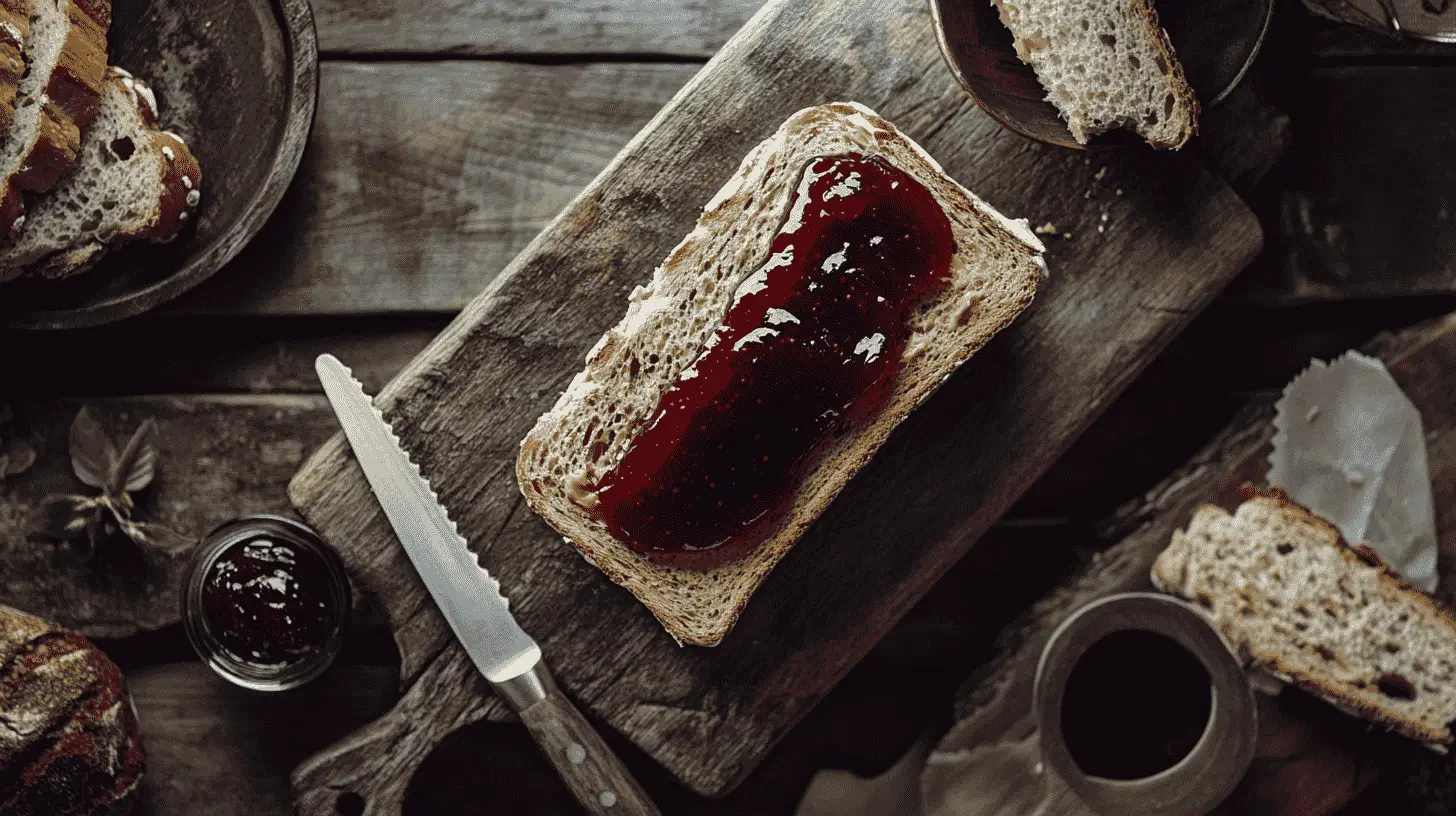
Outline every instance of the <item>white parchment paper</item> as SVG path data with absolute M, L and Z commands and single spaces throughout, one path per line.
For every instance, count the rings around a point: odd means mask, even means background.
M 1421 415 L 1379 360 L 1352 351 L 1330 363 L 1316 361 L 1287 386 L 1277 408 L 1269 482 L 1337 526 L 1348 543 L 1368 543 L 1388 565 L 1409 582 L 1430 591 L 1436 587 L 1437 548 L 1433 501 Z

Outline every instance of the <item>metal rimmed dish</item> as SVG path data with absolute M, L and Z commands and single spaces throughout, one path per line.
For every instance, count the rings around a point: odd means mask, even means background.
M 1075 140 L 1029 66 L 1016 56 L 1011 33 L 1002 23 L 995 5 L 987 0 L 929 0 L 942 53 L 954 77 L 987 113 L 1008 128 L 1036 141 L 1077 149 L 1120 146 L 1141 142 L 1134 134 L 1119 129 L 1094 138 L 1085 146 Z M 1205 108 L 1219 104 L 1240 83 L 1257 56 L 1272 18 L 1275 0 L 1215 0 L 1203 4 L 1192 0 L 1159 0 L 1156 10 L 1198 99 Z
M 194 225 L 169 246 L 139 245 L 122 247 L 89 272 L 61 281 L 16 280 L 0 288 L 0 325 L 29 329 L 65 329 L 103 324 L 145 312 L 189 290 L 221 269 L 257 234 L 281 200 L 298 167 L 314 118 L 318 89 L 318 47 L 309 0 L 114 0 L 109 43 L 109 61 L 147 80 L 158 94 L 163 126 L 183 136 L 203 166 L 203 200 Z

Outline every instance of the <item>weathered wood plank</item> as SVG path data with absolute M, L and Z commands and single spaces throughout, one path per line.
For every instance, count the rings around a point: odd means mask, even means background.
M 355 374 L 373 390 L 395 376 L 449 321 L 442 315 L 395 321 L 378 319 L 327 321 L 315 319 L 273 320 L 182 318 L 139 319 L 116 325 L 47 335 L 44 343 L 36 343 L 34 333 L 0 332 L 0 347 L 31 349 L 6 361 L 5 374 L 13 391 L 31 401 L 78 396 L 128 396 L 145 394 L 292 393 L 322 393 L 312 364 L 318 354 L 328 352 L 356 361 Z M 99 352 L 124 348 L 122 356 Z
M 159 473 L 153 486 L 140 494 L 138 518 L 161 524 L 183 539 L 195 541 L 222 522 L 248 513 L 291 513 L 283 487 L 306 453 L 334 434 L 338 425 L 322 396 L 144 397 L 88 401 L 101 415 L 114 436 L 130 432 L 149 416 L 158 422 Z M 41 499 L 55 493 L 91 494 L 72 473 L 68 451 L 68 431 L 81 402 L 63 401 L 14 404 L 18 426 L 38 440 L 40 453 L 33 469 L 0 485 L 0 587 L 6 603 L 57 621 L 93 637 L 115 638 L 177 622 L 179 589 L 186 558 L 140 553 L 119 545 L 103 562 L 88 565 L 73 549 L 31 539 L 30 533 Z
M 409 313 L 453 314 L 474 296 L 551 220 L 698 68 L 679 64 L 534 65 L 496 62 L 371 63 L 329 62 L 322 67 L 319 117 L 295 185 L 263 233 L 228 269 L 166 309 L 169 314 L 250 316 Z M 1210 112 L 1201 149 L 1233 180 L 1247 185 L 1262 177 L 1282 151 L 1287 123 L 1249 90 Z M 1089 223 L 1080 240 L 1094 240 L 1095 224 Z
M 397 694 L 397 670 L 389 667 L 338 666 L 313 683 L 292 693 L 254 694 L 226 683 L 200 662 L 162 664 L 129 672 L 126 680 L 138 710 L 147 762 L 137 816 L 169 816 L 204 813 L 214 816 L 282 816 L 293 812 L 287 782 L 289 769 L 308 753 L 338 739 L 388 709 Z
M 1282 169 L 1275 224 L 1271 224 L 1268 251 L 1230 293 L 1242 301 L 1274 306 L 1326 300 L 1423 296 L 1456 292 L 1456 80 L 1456 66 L 1357 65 L 1316 67 L 1298 87 L 1292 115 L 1298 123 L 1294 144 Z
M 1258 248 L 1258 225 L 1230 189 L 1201 169 L 1195 157 L 1133 151 L 1086 164 L 1083 156 L 1030 144 L 978 113 L 941 67 L 927 10 L 919 0 L 869 4 L 788 0 L 764 10 L 653 122 L 597 181 L 384 393 L 381 403 L 507 591 L 523 624 L 537 636 L 563 684 L 584 704 L 701 792 L 729 789 L 788 727 L 831 687 Z M 644 611 L 524 512 L 510 474 L 520 437 L 579 367 L 583 354 L 620 313 L 624 297 L 689 229 L 700 208 L 748 150 L 801 105 L 847 97 L 870 104 L 924 144 L 955 176 L 1010 213 L 1056 222 L 1075 235 L 1051 247 L 1052 279 L 1037 306 L 911 418 L 865 473 L 778 569 L 723 647 L 677 650 Z M 390 810 L 421 751 L 459 724 L 488 714 L 488 699 L 403 558 L 341 441 L 329 444 L 292 484 L 294 503 L 342 552 L 358 580 L 387 600 L 411 686 L 396 713 L 350 745 L 303 766 L 295 779 L 304 813 L 322 812 L 325 791 L 353 788 Z M 858 542 L 853 560 L 835 556 L 848 541 Z
M 997 759 L 1008 760 L 1036 732 L 1032 714 L 1032 684 L 1039 655 L 1053 629 L 1075 609 L 1113 592 L 1148 589 L 1151 565 L 1175 529 L 1186 524 L 1196 507 L 1206 502 L 1231 503 L 1243 482 L 1263 482 L 1271 439 L 1274 395 L 1249 402 L 1229 426 L 1189 463 L 1121 512 L 1105 529 L 1108 536 L 1121 541 L 1032 608 L 1020 624 L 1003 634 L 1001 655 L 964 687 L 958 705 L 958 722 L 941 743 L 923 780 L 931 814 L 955 812 L 977 798 L 975 773 L 993 773 Z M 1450 510 L 1456 498 L 1456 403 L 1448 376 L 1456 359 L 1456 319 L 1456 315 L 1375 341 L 1368 349 L 1380 356 L 1423 414 L 1441 535 L 1442 596 L 1449 601 L 1456 593 L 1456 511 Z M 1284 736 L 1299 732 L 1301 740 L 1311 740 L 1310 765 L 1332 773 L 1331 785 L 1310 784 L 1303 807 L 1294 804 L 1277 812 L 1332 813 L 1371 781 L 1352 782 L 1357 763 L 1344 746 L 1328 744 L 1292 719 Z M 1293 789 L 1291 777 L 1255 766 L 1252 779 L 1236 796 L 1246 805 L 1269 801 L 1273 787 Z M 1008 815 L 1032 810 L 1036 804 L 1029 798 L 1003 803 Z M 1335 805 L 1313 807 L 1334 790 Z M 1270 750 L 1268 760 L 1276 765 L 1288 758 Z M 1333 787 L 1340 779 L 1350 783 L 1346 790 Z
M 351 54 L 441 54 L 468 56 L 575 55 L 653 55 L 707 59 L 762 5 L 758 0 L 604 0 L 587 4 L 573 0 L 434 0 L 430 3 L 407 0 L 315 0 L 314 5 L 322 51 Z
M 388 63 L 328 62 L 321 69 L 320 110 L 297 180 L 266 228 L 235 262 L 166 310 L 171 314 L 326 315 L 372 313 L 456 312 L 481 290 L 540 229 L 553 218 L 695 71 L 697 65 L 620 63 L 553 65 L 459 61 Z

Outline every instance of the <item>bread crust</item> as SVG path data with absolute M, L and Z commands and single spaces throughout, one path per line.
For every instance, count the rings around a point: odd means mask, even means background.
M 14 103 L 25 68 L 25 42 L 29 34 L 31 0 L 0 0 L 0 133 L 7 132 L 13 123 L 15 116 Z
M 560 532 L 574 548 L 615 582 L 632 591 L 679 643 L 714 646 L 730 631 L 754 591 L 851 478 L 874 455 L 900 421 L 959 365 L 1028 306 L 1043 275 L 1042 247 L 1029 230 L 1002 217 L 947 176 L 919 147 L 867 108 L 846 102 L 801 110 L 748 156 L 735 174 L 706 207 L 695 230 L 670 253 L 650 284 L 635 291 L 627 316 L 588 353 L 586 370 L 524 439 L 515 471 L 527 505 Z M 561 451 L 552 446 L 583 414 L 594 390 L 633 381 L 623 372 L 646 339 L 668 332 L 662 325 L 680 319 L 667 292 L 679 292 L 704 260 L 732 265 L 732 273 L 714 285 L 714 295 L 728 296 L 767 259 L 769 244 L 783 222 L 799 175 L 810 158 L 850 150 L 879 155 L 927 185 L 956 226 L 957 253 L 952 262 L 953 281 L 1001 275 L 980 301 L 969 303 L 978 293 L 953 282 L 926 311 L 939 315 L 966 296 L 968 305 L 952 319 L 958 326 L 917 325 L 889 406 L 867 424 L 832 445 L 810 471 L 784 524 L 745 559 L 706 571 L 678 569 L 651 562 L 612 537 L 581 500 L 579 479 L 595 477 L 590 461 L 584 473 L 560 473 Z M 698 350 L 722 312 L 702 306 L 696 340 Z M 590 458 L 605 463 L 630 443 L 632 434 L 624 434 Z M 1004 272 L 989 272 L 970 256 L 995 252 L 1006 258 Z M 647 395 L 652 403 L 692 360 L 686 358 Z M 747 234 L 727 253 L 717 241 L 746 227 Z M 659 296 L 665 299 L 658 313 L 646 306 Z M 926 350 L 932 340 L 944 346 Z
M 146 217 L 129 230 L 120 232 L 103 241 L 90 235 L 68 246 L 51 248 L 43 255 L 29 254 L 23 257 L 9 257 L 21 252 L 23 243 L 0 250 L 0 267 L 10 267 L 10 272 L 0 272 L 0 281 L 26 269 L 42 277 L 53 279 L 72 276 L 88 270 L 104 257 L 112 246 L 135 240 L 170 241 L 191 222 L 201 199 L 202 172 L 197 160 L 180 136 L 159 129 L 155 95 L 144 81 L 119 68 L 108 68 L 105 93 L 122 94 L 134 107 L 142 122 L 140 131 L 132 134 L 138 152 L 156 156 L 159 176 L 155 184 L 157 198 Z
M 1395 574 L 1368 546 L 1351 546 L 1334 525 L 1277 489 L 1264 492 L 1246 484 L 1241 491 L 1241 499 L 1268 503 L 1296 522 L 1318 528 L 1333 545 L 1340 558 L 1352 570 L 1373 571 L 1379 582 L 1398 592 L 1436 621 L 1456 631 L 1456 615 L 1430 594 Z M 1352 695 L 1340 684 L 1323 677 L 1302 671 L 1276 655 L 1255 655 L 1249 652 L 1244 639 L 1230 636 L 1230 641 L 1240 645 L 1244 652 L 1240 657 L 1248 664 L 1256 665 L 1283 681 L 1307 691 L 1341 709 L 1381 725 L 1397 733 L 1435 747 L 1449 746 L 1456 740 L 1449 723 L 1445 728 L 1435 729 L 1420 721 L 1395 715 L 1391 711 Z M 1175 533 L 1175 543 L 1155 562 L 1151 576 L 1156 589 L 1170 594 L 1185 595 L 1177 590 L 1184 580 L 1171 572 L 1178 565 L 1175 547 L 1179 545 Z M 1212 599 L 1202 595 L 1188 599 L 1212 610 Z M 1206 505 L 1197 512 L 1229 512 L 1213 505 Z
M 1179 140 L 1158 140 L 1149 138 L 1148 143 L 1158 149 L 1179 149 L 1197 134 L 1201 107 L 1188 81 L 1165 29 L 1160 25 L 1157 13 L 1149 0 L 1128 0 L 1137 11 L 1154 48 L 1168 63 L 1170 85 L 1180 107 L 1186 110 L 1188 126 Z
M 107 68 L 107 33 L 110 24 L 111 0 L 67 0 L 68 29 L 57 64 L 48 79 L 41 98 L 42 110 L 34 139 L 15 169 L 3 182 L 4 189 L 0 194 L 0 235 L 12 240 L 23 223 L 24 193 L 45 193 L 55 185 L 75 160 L 84 131 L 94 120 L 99 110 L 101 87 Z

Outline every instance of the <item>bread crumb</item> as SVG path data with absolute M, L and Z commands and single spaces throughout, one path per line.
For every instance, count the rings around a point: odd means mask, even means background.
M 1096 172 L 1094 176 L 1094 180 L 1101 181 L 1106 175 L 1108 170 L 1107 166 L 1103 166 Z
M 1038 234 L 1053 234 L 1058 231 L 1055 225 L 1050 222 L 1044 224 L 1035 228 L 1034 232 Z
M 1307 423 L 1313 423 L 1320 416 L 1320 408 L 1317 406 L 1313 406 L 1308 411 L 1305 418 Z

